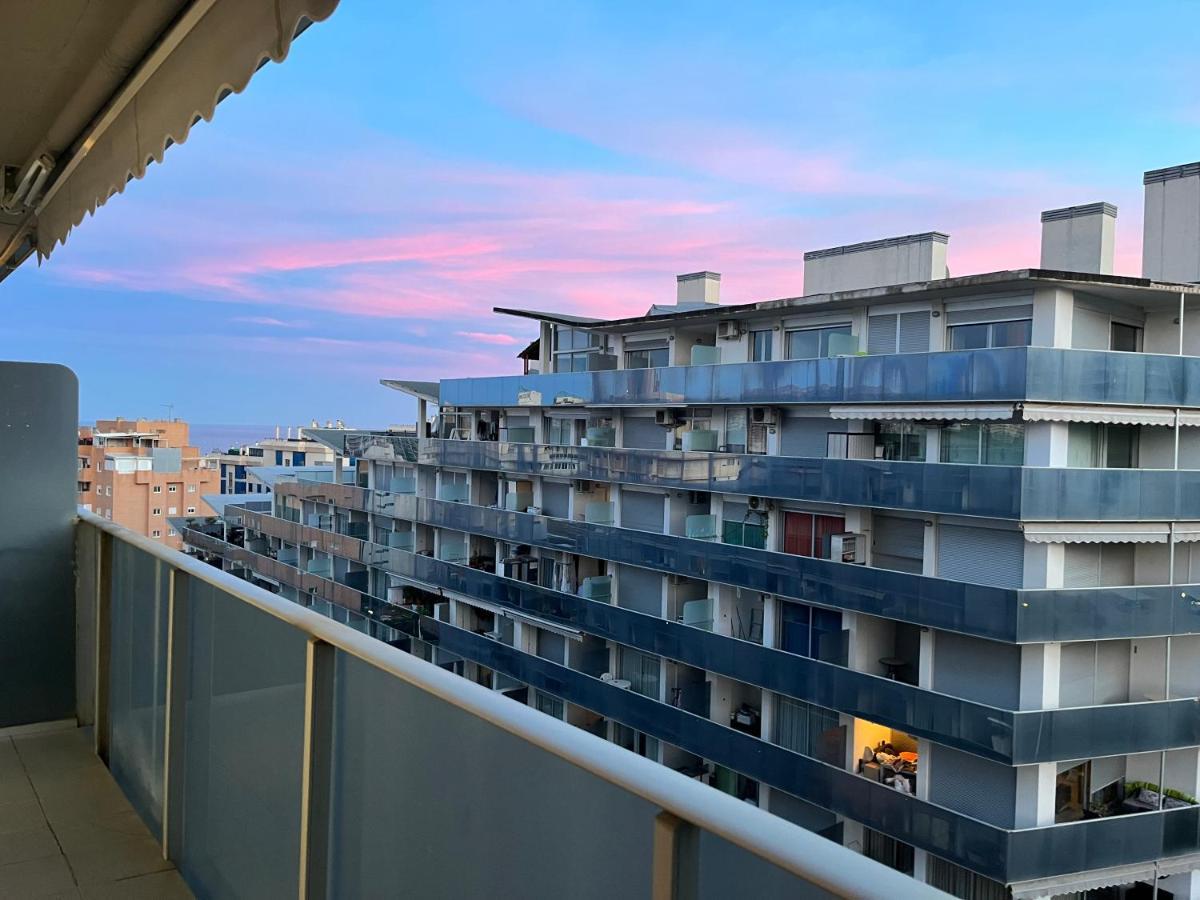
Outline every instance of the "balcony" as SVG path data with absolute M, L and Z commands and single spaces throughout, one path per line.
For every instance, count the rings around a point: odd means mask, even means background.
M 763 550 L 766 529 L 749 523 L 723 521 L 723 542 L 599 526 L 531 514 L 515 516 L 471 506 L 299 481 L 276 490 L 349 509 L 367 511 L 547 549 L 565 551 L 836 607 L 1009 642 L 1037 642 L 1194 633 L 1200 631 L 1200 585 L 1169 585 L 1076 589 L 1012 589 L 987 586 Z

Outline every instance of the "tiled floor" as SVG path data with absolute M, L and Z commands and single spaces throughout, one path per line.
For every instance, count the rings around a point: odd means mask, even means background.
M 150 898 L 168 900 L 193 896 L 172 864 L 162 859 L 161 849 L 98 758 L 92 752 L 90 731 L 68 728 L 37 733 L 0 736 L 0 898 Z

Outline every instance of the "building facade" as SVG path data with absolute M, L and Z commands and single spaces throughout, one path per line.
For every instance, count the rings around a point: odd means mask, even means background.
M 946 235 L 934 232 L 807 253 L 804 297 L 723 306 L 715 272 L 679 276 L 677 302 L 621 321 L 502 309 L 538 324 L 537 363 L 512 376 L 385 383 L 418 398 L 418 434 L 316 431 L 311 435 L 354 461 L 347 480 L 277 479 L 270 511 L 226 508 L 226 522 L 188 528 L 187 544 L 221 565 L 526 703 L 813 830 L 961 898 L 1200 896 L 1200 311 L 1200 164 L 1146 173 L 1146 279 L 1111 275 L 1115 207 L 1096 203 L 1043 213 L 1042 268 L 948 278 Z
M 328 446 L 305 437 L 303 428 L 297 428 L 295 438 L 289 426 L 286 436 L 281 436 L 277 427 L 275 437 L 261 440 L 252 444 L 229 448 L 226 452 L 215 451 L 206 455 L 207 463 L 219 472 L 219 492 L 226 494 L 262 493 L 269 489 L 263 482 L 250 476 L 248 472 L 258 467 L 299 467 L 332 464 L 334 455 Z
M 203 494 L 217 492 L 217 471 L 206 466 L 195 447 L 190 445 L 188 423 L 177 420 L 118 419 L 100 420 L 93 426 L 79 428 L 79 439 L 77 492 L 79 505 L 134 531 L 177 549 L 183 548 L 178 529 L 170 524 L 169 517 L 184 515 L 211 515 L 212 510 L 203 499 Z

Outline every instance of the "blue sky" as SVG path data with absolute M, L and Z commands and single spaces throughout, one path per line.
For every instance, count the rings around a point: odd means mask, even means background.
M 949 232 L 952 275 L 1037 264 L 1040 210 L 1103 199 L 1119 205 L 1117 269 L 1139 275 L 1142 170 L 1200 159 L 1199 60 L 1186 36 L 1198 33 L 1200 6 L 1185 4 L 742 4 L 522 3 L 413 5 L 351 0 L 297 41 L 283 66 L 269 65 L 148 173 L 82 225 L 43 267 L 28 263 L 1 288 L 0 358 L 65 362 L 81 377 L 81 418 L 162 414 L 166 402 L 193 422 L 271 424 L 340 417 L 358 426 L 381 426 L 413 415 L 406 399 L 377 385 L 380 377 L 427 378 L 516 371 L 515 353 L 533 336 L 531 324 L 492 315 L 495 304 L 625 315 L 673 298 L 673 275 L 705 268 L 722 272 L 724 299 L 742 301 L 799 294 L 804 250 L 932 228 Z

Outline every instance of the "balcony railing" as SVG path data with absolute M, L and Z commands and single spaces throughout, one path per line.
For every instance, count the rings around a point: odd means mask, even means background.
M 440 381 L 440 403 L 457 407 L 645 406 L 795 403 L 1037 401 L 1200 407 L 1200 357 L 1029 347 L 972 350 L 609 371 L 449 379 Z
M 601 526 L 533 514 L 510 516 L 493 509 L 344 486 L 333 486 L 300 480 L 275 487 L 278 494 L 317 500 L 346 508 L 494 537 L 501 540 L 614 561 L 830 606 L 998 640 L 1019 643 L 1187 634 L 1200 633 L 1200 585 L 1163 585 L 1076 589 L 1014 589 L 975 584 L 762 550 L 764 530 L 758 525 L 724 522 L 723 542 L 698 542 L 686 537 Z
M 816 886 L 837 896 L 942 896 L 927 887 L 817 836 L 628 752 L 200 562 L 84 513 L 77 531 L 79 633 L 95 635 L 79 644 L 82 672 L 96 677 L 83 685 L 78 705 L 94 718 L 97 751 L 197 895 L 282 896 L 724 896 L 734 889 L 762 895 L 809 892 Z

